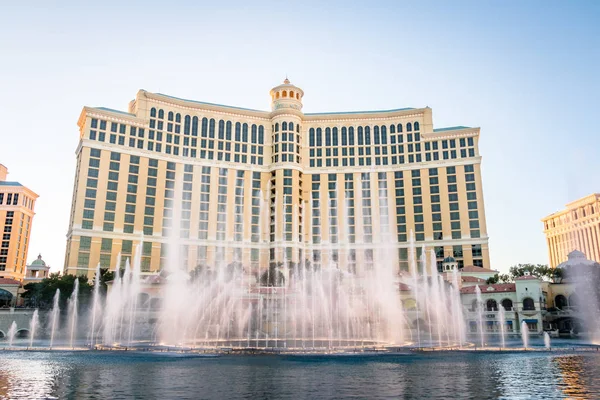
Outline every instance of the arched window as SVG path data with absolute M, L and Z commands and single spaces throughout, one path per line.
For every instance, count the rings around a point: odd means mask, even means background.
M 254 123 L 251 127 L 251 142 L 252 144 L 256 144 L 257 142 L 257 127 Z
M 171 110 L 169 113 L 168 111 L 168 119 L 169 121 L 173 121 L 174 119 L 174 114 Z
M 321 128 L 317 128 L 316 133 L 316 145 L 320 147 L 321 145 L 322 147 L 322 130 Z
M 287 91 L 284 90 L 282 93 L 282 97 L 287 97 Z
M 264 127 L 261 125 L 258 130 L 258 143 L 260 144 L 264 144 Z
M 295 97 L 294 92 L 295 91 L 290 91 L 290 98 L 294 98 Z
M 289 122 L 288 127 L 288 128 L 290 131 L 294 131 L 294 124 L 293 122 Z
M 503 308 L 507 311 L 511 311 L 513 307 L 513 303 L 511 299 L 503 299 L 501 303 Z
M 281 127 L 282 131 L 287 131 L 287 122 L 283 121 Z
M 412 130 L 412 125 L 410 122 L 406 124 L 406 128 L 407 132 L 411 132 Z
M 218 138 L 222 140 L 225 138 L 225 122 L 222 120 L 220 120 L 218 126 Z
M 414 122 L 414 129 L 415 131 L 419 131 L 420 129 L 420 127 L 419 122 Z
M 352 146 L 355 144 L 354 135 L 354 127 L 349 127 L 348 132 L 348 143 L 351 147 Z
M 563 295 L 560 294 L 555 297 L 555 307 L 560 309 L 564 309 L 568 307 L 568 303 L 567 298 Z
M 523 300 L 523 310 L 535 310 L 535 304 L 533 299 L 531 298 L 526 298 L 524 299 Z
M 208 120 L 205 116 L 202 120 L 201 134 L 201 138 L 202 137 L 206 138 L 208 135 Z
M 496 311 L 498 310 L 498 306 L 496 300 L 492 299 L 488 299 L 486 303 L 486 310 L 489 311 Z
M 275 126 L 275 132 L 278 132 L 279 130 L 279 123 L 276 123 Z
M 150 112 L 150 116 L 152 117 L 156 117 L 157 110 L 155 109 L 157 108 L 152 107 L 154 108 L 151 108 Z
M 235 127 L 235 141 L 241 141 L 241 124 L 238 122 L 236 122 Z
M 199 120 L 198 117 L 194 116 L 192 120 L 192 136 L 198 136 L 198 124 Z
M 387 134 L 386 129 L 387 129 L 385 125 L 383 126 L 381 126 L 381 143 L 382 145 L 386 145 L 387 143 Z
M 275 96 L 276 99 L 279 99 L 280 98 L 280 94 L 278 91 Z
M 191 117 L 188 115 L 186 115 L 184 119 L 184 134 L 188 135 L 190 134 L 191 124 Z
M 390 125 L 390 133 L 395 133 L 395 125 L 391 124 L 393 125 Z
M 325 130 L 325 145 L 327 146 L 331 146 L 331 130 L 328 126 Z
M 175 122 L 177 123 L 181 123 L 181 114 L 179 113 L 177 113 L 175 117 Z
M 245 122 L 242 126 L 242 142 L 247 143 L 248 141 L 248 124 L 246 123 Z
M 296 132 L 299 133 L 300 131 L 300 125 L 296 125 Z
M 332 144 L 333 146 L 337 146 L 339 145 L 338 138 L 338 128 L 336 127 L 335 126 L 332 130 Z
M 403 129 L 402 124 L 398 124 L 397 127 L 397 133 L 402 133 L 403 131 Z
M 358 145 L 364 145 L 364 136 L 363 127 L 360 127 L 360 125 L 357 129 L 357 139 Z
M 232 123 L 231 121 L 227 121 L 226 124 L 226 140 L 230 141 L 231 139 L 232 141 Z
M 365 145 L 369 145 L 371 144 L 371 140 L 370 127 L 368 126 L 366 126 L 364 130 L 365 141 Z
M 160 119 L 164 119 L 164 110 L 160 109 L 159 108 L 158 114 L 158 118 Z
M 379 126 L 374 126 L 373 133 L 374 143 L 375 145 L 379 145 L 380 143 L 380 137 L 379 130 Z
M 209 138 L 213 138 L 214 140 L 215 134 L 215 120 L 211 118 L 209 124 Z
M 348 144 L 347 132 L 347 128 L 346 127 L 342 127 L 341 131 L 341 135 L 342 145 L 345 146 Z
M 296 93 L 296 99 L 299 99 L 299 93 Z
M 315 132 L 314 128 L 310 128 L 309 131 L 309 146 L 315 146 Z

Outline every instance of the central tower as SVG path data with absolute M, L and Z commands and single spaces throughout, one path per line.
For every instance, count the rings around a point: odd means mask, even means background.
M 286 78 L 282 84 L 275 87 L 270 91 L 272 102 L 271 125 L 272 123 L 270 181 L 268 195 L 270 210 L 270 260 L 278 262 L 300 262 L 304 256 L 302 251 L 303 245 L 302 219 L 303 210 L 302 179 L 303 173 L 301 156 L 302 142 L 302 123 L 303 119 L 302 106 L 303 90 L 294 85 Z

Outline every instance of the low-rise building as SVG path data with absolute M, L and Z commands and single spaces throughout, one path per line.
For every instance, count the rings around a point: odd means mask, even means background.
M 34 260 L 31 264 L 27 265 L 26 269 L 26 273 L 24 279 L 24 284 L 35 282 L 39 282 L 44 279 L 48 277 L 49 273 L 50 267 L 42 258 L 41 254 L 39 254 L 36 260 Z

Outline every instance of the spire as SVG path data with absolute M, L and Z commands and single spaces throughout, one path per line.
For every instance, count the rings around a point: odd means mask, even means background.
M 286 73 L 286 77 L 284 81 L 284 84 L 289 84 L 290 82 Z

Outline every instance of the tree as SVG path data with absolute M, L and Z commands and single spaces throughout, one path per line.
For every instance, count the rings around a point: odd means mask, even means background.
M 73 292 L 75 280 L 79 280 L 79 292 L 78 297 L 80 306 L 88 305 L 94 287 L 88 281 L 87 277 L 83 275 L 78 277 L 74 275 L 62 275 L 55 273 L 39 282 L 26 284 L 24 287 L 25 291 L 22 296 L 29 305 L 43 309 L 49 309 L 53 307 L 53 300 L 57 289 L 60 289 L 59 306 L 62 310 L 66 310 L 67 306 L 67 301 Z
M 531 264 L 520 264 L 510 267 L 508 274 L 496 274 L 492 277 L 488 278 L 486 282 L 488 284 L 503 283 L 509 283 L 520 277 L 524 276 L 528 273 L 533 276 L 541 280 L 546 281 L 556 282 L 561 283 L 565 272 L 560 268 L 551 268 L 546 265 L 538 264 L 537 265 Z

